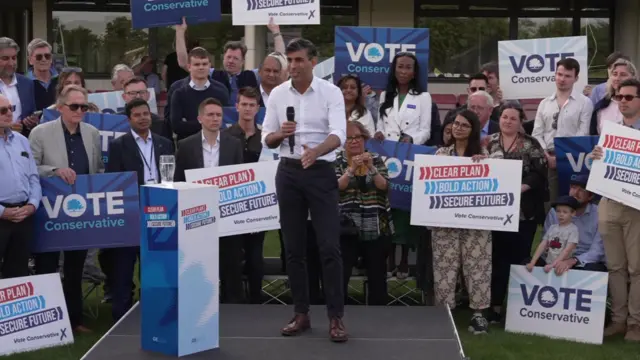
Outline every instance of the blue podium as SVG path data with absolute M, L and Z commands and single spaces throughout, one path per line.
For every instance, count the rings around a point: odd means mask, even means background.
M 140 188 L 141 234 L 141 345 L 143 350 L 174 356 L 183 356 L 217 348 L 219 347 L 219 281 L 218 188 L 214 186 L 180 182 L 181 183 L 144 185 Z

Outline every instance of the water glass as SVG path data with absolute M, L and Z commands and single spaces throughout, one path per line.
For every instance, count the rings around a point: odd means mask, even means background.
M 174 155 L 161 155 L 159 160 L 160 166 L 161 183 L 165 184 L 169 183 L 173 183 L 173 180 L 175 168 L 175 159 Z

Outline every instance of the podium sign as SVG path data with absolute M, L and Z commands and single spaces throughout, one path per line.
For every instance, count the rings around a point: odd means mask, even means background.
M 141 343 L 142 349 L 172 356 L 183 356 L 214 349 L 219 347 L 219 287 L 218 188 L 214 186 L 179 182 L 171 184 L 145 185 L 140 188 L 141 235 Z

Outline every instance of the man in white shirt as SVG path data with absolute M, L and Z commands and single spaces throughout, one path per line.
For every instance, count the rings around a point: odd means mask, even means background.
M 308 284 L 306 264 L 306 221 L 310 209 L 323 270 L 324 289 L 330 323 L 330 339 L 335 342 L 347 341 L 347 334 L 341 319 L 344 311 L 343 274 L 339 240 L 340 228 L 338 205 L 338 191 L 334 168 L 335 150 L 344 144 L 346 137 L 346 124 L 344 99 L 340 89 L 331 83 L 313 76 L 313 68 L 317 63 L 317 49 L 309 40 L 295 39 L 290 42 L 286 50 L 291 79 L 277 87 L 270 94 L 263 126 L 263 142 L 268 148 L 280 148 L 280 162 L 276 176 L 276 186 L 281 218 L 281 226 L 287 254 L 287 268 L 294 304 L 295 317 L 280 332 L 285 336 L 294 336 L 310 329 Z M 294 108 L 296 121 L 287 121 L 287 108 Z
M 555 80 L 557 89 L 554 94 L 542 100 L 537 110 L 532 136 L 538 140 L 545 152 L 548 163 L 549 173 L 548 177 L 551 203 L 556 200 L 558 193 L 558 182 L 554 141 L 555 137 L 585 136 L 589 135 L 589 131 L 593 105 L 589 98 L 578 92 L 574 92 L 574 85 L 578 80 L 580 69 L 578 61 L 572 58 L 566 58 L 559 61 L 556 66 Z

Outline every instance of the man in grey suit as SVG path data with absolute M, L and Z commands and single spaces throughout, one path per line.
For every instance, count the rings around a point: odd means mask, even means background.
M 223 115 L 223 108 L 221 102 L 213 98 L 208 98 L 201 103 L 198 108 L 198 120 L 202 126 L 201 131 L 178 142 L 178 150 L 176 156 L 176 167 L 174 177 L 174 182 L 185 181 L 185 170 L 240 164 L 243 164 L 243 146 L 240 140 L 224 132 L 220 132 Z M 219 244 L 220 258 L 221 302 L 230 303 L 237 303 L 242 302 L 243 295 L 242 280 L 242 240 L 232 236 L 220 238 Z
M 99 131 L 91 125 L 83 122 L 83 118 L 88 109 L 88 92 L 82 87 L 70 85 L 62 91 L 56 102 L 56 109 L 60 112 L 61 117 L 53 121 L 35 127 L 30 134 L 29 139 L 30 144 L 40 177 L 50 177 L 57 176 L 63 179 L 67 184 L 73 184 L 77 176 L 104 172 Z M 63 280 L 63 288 L 72 328 L 77 332 L 91 332 L 83 325 L 82 290 L 82 276 L 87 250 L 64 251 Z M 59 252 L 35 254 L 36 274 L 57 273 Z

